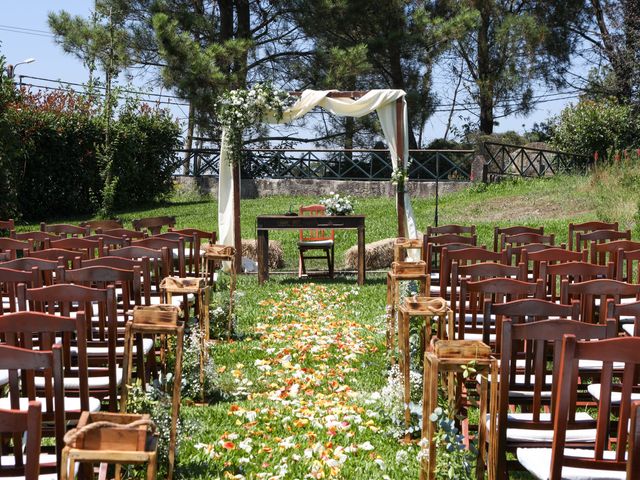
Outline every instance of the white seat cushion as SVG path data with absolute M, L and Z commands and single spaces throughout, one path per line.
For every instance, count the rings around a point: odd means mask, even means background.
M 7 384 L 9 381 L 9 379 L 8 370 L 2 369 L 0 369 L 0 386 Z
M 47 453 L 41 453 L 39 458 L 39 462 L 41 466 L 52 466 L 56 464 L 57 460 L 56 455 Z M 12 455 L 0 456 L 0 464 L 4 467 L 12 466 L 15 465 L 15 457 Z M 56 480 L 58 476 L 54 473 L 49 474 L 40 474 L 38 477 L 39 480 Z M 11 476 L 9 477 L 2 477 L 3 480 L 24 480 L 24 476 Z M 23 458 L 23 462 L 25 462 L 27 458 Z
M 64 397 L 64 406 L 66 412 L 80 412 L 81 408 L 80 399 L 77 397 Z M 89 397 L 89 410 L 92 412 L 100 411 L 100 400 L 93 397 Z M 11 409 L 10 399 L 8 397 L 0 398 L 0 409 Z M 21 397 L 19 400 L 19 404 L 20 410 L 27 410 L 28 408 L 29 399 L 25 397 Z M 36 397 L 35 400 L 40 402 L 42 406 L 42 411 L 43 413 L 47 412 L 47 408 L 46 399 L 41 397 Z
M 102 389 L 107 389 L 110 383 L 108 375 L 102 376 L 88 376 L 88 382 L 89 388 Z M 74 376 L 64 376 L 64 385 L 65 389 L 75 390 L 79 390 L 79 378 Z M 117 385 L 121 384 L 123 377 L 123 368 L 116 368 L 116 379 Z M 34 382 L 37 388 L 44 388 L 44 377 L 35 377 Z
M 108 346 L 101 347 L 89 346 L 87 348 L 87 353 L 88 357 L 94 356 L 98 356 L 105 357 L 108 355 Z M 147 354 L 153 347 L 154 343 L 153 339 L 149 338 L 143 338 L 142 342 L 143 346 L 143 354 Z M 116 347 L 116 355 L 122 357 L 124 354 L 124 345 L 120 345 Z M 74 356 L 77 352 L 77 347 L 72 346 L 71 351 Z M 138 353 L 137 352 L 137 347 L 134 341 L 134 354 Z
M 301 247 L 315 247 L 322 248 L 329 247 L 333 246 L 334 242 L 333 240 L 320 240 L 316 241 L 298 241 L 298 246 Z
M 583 359 L 579 361 L 579 369 L 584 370 L 589 370 L 598 371 L 602 370 L 602 362 L 595 360 L 589 360 Z M 613 370 L 624 370 L 624 363 L 620 362 L 613 362 Z
M 539 480 L 548 480 L 550 471 L 551 461 L 551 448 L 518 448 L 517 453 L 518 462 Z M 562 469 L 562 478 L 568 480 L 626 480 L 626 471 L 609 471 L 567 467 Z M 565 449 L 565 455 L 577 457 L 593 458 L 594 454 L 593 451 L 584 449 Z M 615 458 L 615 452 L 611 451 L 605 451 L 603 455 L 605 459 L 611 459 Z
M 595 384 L 588 384 L 587 389 L 588 393 L 592 395 L 597 401 L 600 401 L 601 389 L 601 384 L 597 383 Z M 620 404 L 622 397 L 622 393 L 619 391 L 611 391 L 611 402 L 614 404 Z M 640 400 L 640 393 L 631 393 L 631 401 Z
M 633 322 L 629 324 L 623 324 L 622 327 L 623 331 L 625 331 L 628 335 L 633 336 L 635 335 L 634 326 Z
M 179 307 L 183 304 L 183 295 L 172 295 L 172 305 Z M 150 301 L 151 305 L 156 305 L 166 303 L 158 296 L 151 296 Z M 195 296 L 189 293 L 187 297 L 189 303 L 193 303 L 195 300 Z
M 483 341 L 483 334 L 481 333 L 469 333 L 465 332 L 464 336 L 464 340 L 476 340 Z M 495 343 L 496 338 L 495 334 L 490 334 L 489 337 L 491 343 Z M 457 328 L 456 330 L 456 338 L 457 336 Z
M 540 442 L 544 442 L 551 443 L 553 439 L 553 426 L 550 424 L 549 430 L 538 430 L 523 428 L 507 428 L 507 440 L 517 441 Z M 591 429 L 581 429 L 567 430 L 567 441 L 574 442 L 591 442 L 595 441 L 596 431 L 595 427 Z M 508 419 L 513 420 L 533 420 L 533 413 L 508 413 Z M 593 419 L 587 412 L 576 412 L 576 421 L 588 421 Z M 541 413 L 540 418 L 543 421 L 550 421 L 550 413 Z M 488 414 L 486 420 L 487 428 L 490 428 L 490 416 Z

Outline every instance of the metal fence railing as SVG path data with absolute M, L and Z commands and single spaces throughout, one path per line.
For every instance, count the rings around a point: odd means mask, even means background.
M 253 149 L 245 151 L 245 160 L 242 165 L 242 178 L 273 178 L 277 179 L 290 178 L 313 179 L 370 180 L 388 180 L 393 170 L 389 150 L 371 149 Z M 410 150 L 409 179 L 418 181 L 447 180 L 469 181 L 470 177 L 471 165 L 474 155 L 474 150 Z M 193 149 L 176 151 L 183 159 L 184 168 L 182 172 L 192 176 L 212 175 L 217 178 L 219 171 L 220 151 L 215 149 Z
M 506 176 L 533 177 L 542 177 L 565 173 L 576 173 L 584 171 L 590 160 L 588 156 L 546 149 L 490 142 L 484 142 L 482 152 L 485 159 L 485 181 L 491 182 Z

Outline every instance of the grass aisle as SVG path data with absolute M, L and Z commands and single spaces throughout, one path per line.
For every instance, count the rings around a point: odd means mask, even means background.
M 282 285 L 264 300 L 242 301 L 258 305 L 251 339 L 215 348 L 220 384 L 241 397 L 209 407 L 188 409 L 189 417 L 199 423 L 202 431 L 192 437 L 191 458 L 182 463 L 188 477 L 216 478 L 298 479 L 309 478 L 400 478 L 417 476 L 417 446 L 404 446 L 392 436 L 398 429 L 389 396 L 383 394 L 387 371 L 384 347 L 384 298 L 376 299 L 382 290 L 378 284 L 357 289 L 351 283 L 326 285 L 314 284 Z M 371 315 L 369 310 L 377 310 L 378 315 Z

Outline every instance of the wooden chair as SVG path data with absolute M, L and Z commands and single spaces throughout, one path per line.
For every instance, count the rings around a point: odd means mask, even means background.
M 565 262 L 553 264 L 549 264 L 545 261 L 540 262 L 538 277 L 543 280 L 543 283 L 547 298 L 553 301 L 560 301 L 560 287 L 563 280 L 573 283 L 582 282 L 602 278 L 613 278 L 613 264 L 605 265 L 597 265 L 590 263 L 581 261 L 577 262 Z
M 494 303 L 500 303 L 529 297 L 541 298 L 543 294 L 541 281 L 534 283 L 508 278 L 493 277 L 475 281 L 462 278 L 460 290 L 458 325 L 458 339 L 481 340 L 488 345 L 493 345 L 500 340 L 501 333 L 499 328 L 492 328 L 488 321 L 485 326 L 485 320 L 482 316 L 484 312 L 484 303 L 488 300 Z
M 516 265 L 523 262 L 524 256 L 524 252 L 528 254 L 558 248 L 553 245 L 538 243 L 529 243 L 531 244 L 518 245 L 506 244 L 504 251 L 506 252 L 507 262 L 510 264 Z
M 9 232 L 15 230 L 15 223 L 13 219 L 10 219 L 6 220 L 0 220 L 0 230 L 3 230 Z
M 171 256 L 168 248 L 155 249 L 132 245 L 132 246 L 106 251 L 107 256 L 111 256 L 131 259 L 136 260 L 141 260 L 146 258 L 149 263 L 149 278 L 145 280 L 143 287 L 145 294 L 148 291 L 152 301 L 160 299 L 160 284 L 163 278 L 170 275 L 171 270 L 170 265 Z
M 569 223 L 568 232 L 568 249 L 573 250 L 577 249 L 576 235 L 578 232 L 583 233 L 587 233 L 598 230 L 618 230 L 618 222 L 609 223 L 597 221 L 588 221 L 588 222 L 573 224 L 575 223 Z
M 131 247 L 141 247 L 158 250 L 166 248 L 169 255 L 169 270 L 165 276 L 172 276 L 186 277 L 186 268 L 184 250 L 185 252 L 184 241 L 182 238 L 176 240 L 172 240 L 164 238 L 150 237 L 144 239 L 131 242 Z
M 604 243 L 600 243 L 592 242 L 590 250 L 591 252 L 591 263 L 606 264 L 609 262 L 614 262 L 614 274 L 617 279 L 623 279 L 626 270 L 625 259 L 621 262 L 618 262 L 618 253 L 621 252 L 640 250 L 640 242 L 637 242 L 629 240 L 617 240 Z M 618 273 L 618 266 L 621 270 L 621 274 Z
M 121 238 L 124 237 L 132 241 L 147 238 L 148 236 L 147 232 L 127 229 L 123 228 L 117 228 L 113 229 L 109 229 L 103 230 L 97 233 Z
M 102 245 L 102 250 L 107 249 L 120 248 L 131 245 L 131 241 L 128 237 L 124 236 L 119 237 L 100 233 L 84 237 L 87 240 L 99 241 Z
M 102 219 L 100 220 L 91 220 L 79 223 L 81 227 L 88 227 L 92 232 L 98 233 L 104 230 L 123 228 L 123 224 L 121 220 L 113 219 Z
M 30 271 L 23 271 L 4 268 L 0 267 L 0 315 L 18 311 L 17 292 L 17 288 L 18 284 L 23 283 L 33 287 L 39 286 L 39 273 L 37 267 Z
M 563 318 L 516 324 L 510 319 L 505 319 L 502 325 L 502 331 L 499 394 L 499 406 L 495 411 L 497 415 L 497 430 L 493 432 L 490 451 L 494 454 L 490 461 L 496 468 L 496 478 L 508 478 L 507 452 L 518 451 L 518 459 L 526 466 L 520 456 L 521 449 L 530 448 L 536 452 L 538 447 L 549 447 L 555 438 L 554 422 L 556 418 L 555 403 L 558 396 L 561 362 L 561 345 L 564 334 L 574 334 L 583 339 L 594 340 L 614 337 L 616 333 L 614 321 L 604 325 L 586 325 L 579 321 Z M 567 437 L 572 445 L 592 445 L 596 440 L 594 419 L 587 413 L 574 413 L 567 424 L 569 433 Z M 509 412 L 512 404 L 520 405 L 529 412 Z
M 200 262 L 201 264 L 200 256 L 201 252 L 200 243 L 200 238 L 196 235 L 190 235 L 174 231 L 167 232 L 152 236 L 151 238 L 162 238 L 175 241 L 182 241 L 184 245 L 183 255 L 185 263 L 185 275 L 190 276 L 199 276 Z M 173 253 L 174 258 L 178 258 L 178 253 L 174 248 Z
M 485 246 L 479 247 L 472 247 L 456 249 L 449 249 L 446 245 L 441 249 L 440 260 L 439 285 L 437 288 L 431 287 L 431 292 L 446 299 L 451 298 L 451 288 L 453 284 L 451 273 L 452 264 L 455 260 L 459 267 L 476 263 L 487 262 L 493 262 L 506 264 L 506 257 L 504 253 L 494 252 L 487 250 Z
M 95 240 L 86 239 L 88 237 L 80 238 L 73 237 L 71 238 L 64 238 L 59 240 L 47 241 L 47 248 L 63 249 L 71 251 L 76 251 L 82 254 L 86 258 L 93 258 L 101 256 L 103 251 L 103 242 L 102 238 Z
M 444 234 L 440 235 L 432 236 L 423 235 L 423 259 L 426 263 L 428 272 L 431 278 L 431 283 L 435 285 L 439 285 L 439 274 L 441 269 L 442 249 L 447 247 L 449 251 L 477 246 L 477 236 L 468 237 L 463 235 L 453 234 Z
M 47 437 L 52 437 L 51 426 L 54 432 L 64 435 L 65 430 L 64 391 L 63 382 L 62 345 L 54 345 L 51 350 L 41 352 L 0 343 L 0 367 L 9 373 L 8 396 L 0 400 L 0 435 L 3 445 L 0 461 L 0 478 L 27 478 L 38 479 L 41 470 L 55 473 L 44 478 L 54 478 L 59 457 L 41 444 L 44 429 Z M 37 398 L 34 379 L 36 375 L 47 373 L 54 378 L 53 389 L 47 393 L 45 398 Z M 12 445 L 9 449 L 8 439 L 3 433 L 11 433 Z M 27 431 L 26 446 L 23 433 Z M 47 421 L 48 425 L 43 425 L 43 420 Z
M 210 232 L 194 228 L 187 228 L 179 229 L 169 228 L 169 232 L 175 232 L 197 238 L 199 249 L 197 254 L 200 259 L 202 259 L 202 252 L 204 249 L 205 244 L 215 245 L 217 240 L 217 234 L 215 230 Z M 190 245 L 185 242 L 185 248 L 190 247 L 189 252 L 185 251 L 185 258 L 195 258 L 196 253 L 195 248 L 195 244 Z M 201 264 L 196 264 L 195 276 L 200 276 L 204 270 Z
M 549 265 L 560 263 L 572 262 L 587 261 L 587 252 L 576 252 L 559 247 L 554 248 L 543 249 L 535 251 L 525 248 L 521 250 L 519 261 L 524 263 L 531 274 L 531 278 L 535 279 L 542 278 L 540 275 L 540 265 L 542 261 Z
M 70 237 L 86 236 L 90 235 L 90 231 L 88 227 L 82 227 L 74 225 L 68 224 L 47 224 L 43 222 L 40 225 L 41 231 L 49 233 L 53 233 L 65 237 L 72 236 Z
M 47 260 L 31 257 L 24 257 L 22 258 L 1 262 L 0 263 L 0 268 L 4 268 L 26 272 L 31 272 L 35 268 L 37 268 L 39 273 L 39 279 L 38 284 L 32 286 L 44 286 L 53 284 L 54 274 L 59 265 L 58 261 Z
M 530 233 L 544 235 L 544 227 L 532 227 L 517 225 L 519 226 L 502 227 L 494 226 L 494 233 L 493 246 L 494 251 L 499 251 L 503 250 L 505 246 L 502 242 L 502 235 L 513 235 L 525 233 Z
M 616 254 L 617 262 L 616 271 L 618 280 L 625 281 L 631 283 L 640 283 L 640 249 L 628 251 L 622 250 Z
M 476 226 L 474 225 L 467 226 L 452 224 L 436 226 L 428 226 L 425 235 L 429 236 L 429 237 L 438 235 L 447 234 L 468 235 L 472 237 L 476 235 Z
M 625 478 L 627 469 L 627 448 L 631 401 L 631 393 L 635 384 L 636 372 L 640 363 L 640 337 L 612 338 L 595 342 L 577 340 L 582 338 L 577 331 L 576 334 L 566 335 L 563 340 L 557 395 L 555 402 L 554 435 L 551 449 L 517 450 L 518 458 L 523 465 L 538 478 L 548 478 L 552 480 L 586 478 Z M 576 413 L 575 397 L 579 382 L 577 365 L 580 360 L 586 360 L 603 362 L 601 378 L 601 396 L 598 402 L 598 412 L 594 447 L 587 449 L 575 449 L 571 448 L 568 430 Z M 613 387 L 620 382 L 618 415 L 616 421 L 611 418 Z M 623 377 L 615 377 L 613 371 L 613 362 L 619 362 L 625 365 Z M 615 438 L 616 447 L 614 451 L 609 444 Z
M 636 401 L 631 402 L 631 406 L 629 442 L 627 465 L 627 479 L 631 479 L 640 478 L 640 401 L 636 400 Z
M 581 304 L 581 321 L 589 323 L 604 323 L 607 316 L 607 305 L 610 300 L 616 303 L 621 303 L 622 299 L 640 300 L 640 284 L 631 284 L 610 279 L 597 279 L 574 283 L 570 283 L 564 279 L 561 284 L 561 303 L 568 304 L 573 301 L 579 301 Z
M 59 265 L 68 268 L 73 268 L 73 263 L 79 259 L 87 258 L 87 253 L 82 251 L 69 250 L 58 248 L 49 248 L 41 251 L 29 252 L 28 257 L 53 261 L 57 261 Z
M 514 246 L 519 246 L 536 243 L 544 244 L 554 246 L 555 244 L 555 235 L 551 234 L 547 235 L 527 232 L 518 234 L 508 235 L 503 233 L 501 237 L 501 244 L 504 245 L 510 244 Z
M 53 431 L 45 429 L 42 434 L 55 437 L 55 460 L 40 459 L 42 473 L 46 473 L 59 471 L 61 451 L 64 446 L 63 437 L 67 426 L 66 421 L 79 418 L 81 411 L 96 411 L 99 407 L 99 401 L 88 396 L 88 385 L 85 325 L 84 312 L 78 312 L 75 318 L 66 317 L 34 312 L 19 312 L 0 316 L 0 334 L 4 334 L 6 345 L 35 351 L 24 353 L 39 353 L 42 359 L 35 375 L 26 370 L 29 361 L 22 362 L 22 355 L 15 349 L 3 357 L 5 368 L 12 370 L 20 369 L 21 385 L 18 385 L 16 374 L 9 382 L 9 397 L 0 398 L 0 408 L 25 409 L 28 401 L 39 400 L 43 406 L 43 421 L 54 425 Z M 78 345 L 74 356 L 71 351 L 71 342 L 72 338 Z M 68 392 L 73 390 L 70 386 L 75 386 L 75 397 Z M 71 357 L 75 358 L 75 365 L 71 365 Z M 56 343 L 57 338 L 62 338 L 62 343 Z M 46 359 L 52 355 L 54 360 Z
M 68 317 L 84 312 L 82 328 L 86 334 L 83 340 L 83 353 L 90 361 L 90 367 L 87 371 L 89 393 L 97 399 L 109 398 L 109 409 L 114 412 L 117 408 L 117 395 L 122 368 L 118 365 L 116 357 L 117 325 L 115 291 L 114 287 L 100 289 L 68 284 L 57 284 L 52 286 L 30 289 L 22 285 L 18 288 L 18 298 L 20 310 L 25 311 L 40 312 Z M 66 390 L 77 392 L 79 377 L 75 372 L 71 379 L 67 376 Z M 79 339 L 70 343 L 70 352 L 75 358 L 81 346 Z M 91 349 L 92 355 L 88 356 Z
M 610 301 L 607 308 L 607 318 L 615 319 L 620 324 L 623 331 L 631 336 L 640 336 L 640 301 L 636 302 L 620 304 Z
M 159 216 L 157 217 L 147 217 L 139 219 L 134 219 L 132 222 L 134 229 L 140 231 L 144 229 L 148 230 L 150 235 L 156 235 L 161 233 L 162 227 L 175 227 L 176 221 L 175 217 L 171 216 Z
M 10 476 L 14 477 L 19 476 L 27 480 L 38 480 L 40 471 L 40 446 L 42 434 L 42 414 L 41 403 L 36 401 L 30 401 L 26 412 L 18 409 L 0 409 L 0 438 L 8 434 L 12 435 L 13 443 L 13 455 L 5 455 L 0 458 L 0 478 Z M 22 442 L 22 437 L 26 433 L 26 444 L 23 453 Z M 0 350 L 0 367 L 2 364 L 1 355 L 2 350 Z
M 299 276 L 308 275 L 305 261 L 311 259 L 327 259 L 328 277 L 333 278 L 334 272 L 334 231 L 332 230 L 327 233 L 324 229 L 313 229 L 311 230 L 300 230 L 298 243 L 299 259 Z M 307 206 L 301 206 L 299 210 L 299 215 L 318 216 L 326 215 L 326 211 L 324 205 L 311 205 Z M 304 253 L 315 250 L 324 252 L 324 256 L 315 255 L 313 256 L 308 256 Z
M 135 259 L 113 256 L 105 256 L 100 258 L 83 260 L 79 259 L 74 268 L 81 268 L 97 266 L 108 267 L 117 269 L 133 271 L 136 267 L 139 269 L 141 277 L 140 288 L 140 305 L 151 305 L 150 299 L 151 291 L 150 287 L 151 281 L 150 263 L 149 258 L 145 257 L 139 259 Z M 124 310 L 125 306 L 119 301 L 118 308 Z
M 15 239 L 29 242 L 29 250 L 34 251 L 38 250 L 42 250 L 46 248 L 46 242 L 52 240 L 56 240 L 62 238 L 58 235 L 51 233 L 44 232 L 40 231 L 32 231 L 28 232 L 13 232 L 11 238 Z
M 24 256 L 28 255 L 30 248 L 30 243 L 28 242 L 17 240 L 10 238 L 0 237 L 0 252 L 5 252 L 9 254 L 9 259 L 14 259 L 19 257 L 17 256 Z
M 598 230 L 593 232 L 583 233 L 578 232 L 576 235 L 576 247 L 577 251 L 585 250 L 585 249 L 589 251 L 589 257 L 592 263 L 601 263 L 601 261 L 595 254 L 591 248 L 593 244 L 599 244 L 617 240 L 631 240 L 631 230 L 623 231 L 623 232 L 615 230 Z
M 527 323 L 558 318 L 566 318 L 578 321 L 580 314 L 580 305 L 576 302 L 571 305 L 564 305 L 554 302 L 537 298 L 526 298 L 503 303 L 493 303 L 491 300 L 485 301 L 484 306 L 483 319 L 489 319 L 483 325 L 498 325 L 508 318 L 515 323 Z M 495 353 L 499 357 L 501 345 L 496 342 Z

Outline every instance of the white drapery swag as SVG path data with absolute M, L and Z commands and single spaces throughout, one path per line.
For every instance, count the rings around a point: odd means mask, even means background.
M 318 106 L 333 114 L 340 116 L 360 117 L 371 113 L 375 111 L 379 118 L 385 138 L 388 144 L 394 169 L 398 167 L 396 105 L 396 101 L 401 98 L 403 103 L 403 128 L 404 144 L 402 164 L 405 169 L 409 158 L 408 145 L 408 120 L 407 105 L 404 99 L 405 92 L 401 90 L 371 90 L 358 99 L 340 97 L 336 98 L 326 96 L 335 90 L 318 91 L 312 90 L 304 90 L 297 101 L 292 107 L 285 111 L 283 117 L 279 120 L 272 115 L 264 120 L 269 123 L 287 123 L 299 118 Z M 221 150 L 219 166 L 218 201 L 218 220 L 219 242 L 225 245 L 234 245 L 233 220 L 233 184 L 232 169 L 226 146 L 227 136 L 223 128 L 221 140 Z M 418 238 L 418 234 L 408 192 L 404 192 L 407 232 L 410 238 Z

